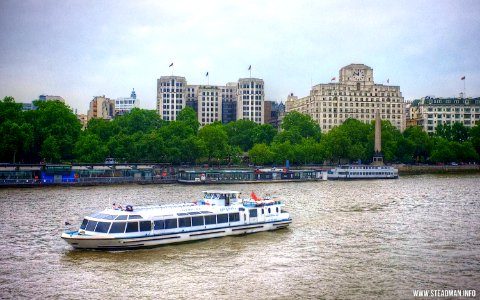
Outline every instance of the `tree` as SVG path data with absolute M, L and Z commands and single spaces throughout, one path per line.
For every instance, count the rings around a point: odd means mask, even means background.
M 301 136 L 305 138 L 310 137 L 316 139 L 317 141 L 320 140 L 321 134 L 321 130 L 319 125 L 308 115 L 302 114 L 296 111 L 292 111 L 287 114 L 284 118 L 281 126 L 284 131 L 297 131 Z
M 7 161 L 15 163 L 18 159 L 22 160 L 25 158 L 25 154 L 29 151 L 32 145 L 33 141 L 33 133 L 32 135 L 33 128 L 28 124 L 24 123 L 19 126 L 17 123 L 10 120 L 8 120 L 0 124 L 0 161 Z
M 470 137 L 472 145 L 476 151 L 479 156 L 480 154 L 480 124 L 478 121 L 476 125 L 470 130 Z
M 260 126 L 258 124 L 250 120 L 245 120 L 241 119 L 233 122 L 229 122 L 229 123 L 225 125 L 225 130 L 228 136 L 228 143 L 232 146 L 236 146 L 240 147 L 243 151 L 247 151 L 253 147 L 254 141 L 256 137 L 256 133 L 260 132 L 255 130 Z M 257 138 L 260 139 L 260 137 Z
M 254 164 L 257 165 L 262 165 L 271 163 L 273 161 L 274 153 L 269 149 L 268 145 L 261 143 L 263 144 L 255 144 L 249 152 L 248 151 L 250 161 Z
M 49 136 L 44 140 L 42 144 L 40 153 L 41 157 L 43 157 L 44 161 L 52 163 L 56 163 L 60 162 L 61 157 L 61 153 L 60 148 L 54 136 Z
M 37 106 L 37 110 L 31 111 L 27 114 L 28 118 L 27 122 L 29 122 L 34 129 L 34 144 L 32 152 L 32 160 L 36 157 L 37 159 L 44 158 L 46 154 L 44 148 L 50 146 L 53 151 L 57 146 L 59 152 L 48 154 L 56 160 L 58 154 L 60 158 L 58 160 L 66 159 L 68 160 L 73 159 L 73 150 L 76 142 L 80 134 L 82 125 L 70 108 L 60 101 L 36 101 L 33 103 Z M 44 142 L 51 137 L 51 138 L 44 147 Z M 39 152 L 41 157 L 37 156 Z
M 210 164 L 212 158 L 216 158 L 219 159 L 225 157 L 228 143 L 227 133 L 221 124 L 214 123 L 205 126 L 198 131 L 198 137 L 204 142 L 209 164 Z
M 340 163 L 342 159 L 348 159 L 349 151 L 351 145 L 351 141 L 348 137 L 347 133 L 339 128 L 340 127 L 335 127 L 322 137 L 321 144 L 324 149 L 325 153 L 325 159 L 330 161 L 334 163 Z
M 197 113 L 190 107 L 185 107 L 185 108 L 181 110 L 177 116 L 176 120 L 180 122 L 183 122 L 191 128 L 192 128 L 194 134 L 196 134 L 197 133 L 200 126 L 200 124 L 197 119 Z
M 405 143 L 411 145 L 409 146 L 404 145 L 404 147 L 412 147 L 413 153 L 412 152 L 413 158 L 417 163 L 421 161 L 425 162 L 429 156 L 432 149 L 433 145 L 432 141 L 428 134 L 424 131 L 422 127 L 418 126 L 413 126 L 408 128 L 402 133 L 406 141 Z M 405 148 L 403 151 L 407 151 Z
M 121 129 L 118 122 L 113 122 L 109 120 L 102 119 L 96 118 L 91 118 L 88 122 L 85 132 L 94 134 L 99 137 L 101 141 L 106 142 L 113 136 L 120 133 Z
M 75 145 L 74 152 L 75 157 L 78 162 L 96 163 L 102 163 L 108 155 L 108 149 L 106 145 L 102 142 L 98 136 L 92 133 L 84 132 L 77 141 Z
M 456 155 L 454 149 L 456 145 L 452 144 L 456 142 L 451 142 L 446 139 L 442 137 L 437 137 L 434 143 L 434 147 L 431 153 L 430 160 L 435 163 L 439 163 L 440 162 L 444 163 L 448 163 L 456 160 Z
M 262 125 L 254 127 L 252 132 L 253 136 L 253 143 L 255 144 L 259 144 L 264 143 L 268 145 L 272 142 L 277 133 L 277 129 L 275 129 L 272 125 L 268 124 L 262 124 Z
M 166 121 L 163 121 L 155 110 L 149 110 L 143 109 L 135 108 L 121 116 L 115 118 L 112 122 L 117 123 L 121 130 L 127 134 L 133 134 L 139 132 L 144 133 L 148 133 L 155 129 L 157 129 L 164 125 Z

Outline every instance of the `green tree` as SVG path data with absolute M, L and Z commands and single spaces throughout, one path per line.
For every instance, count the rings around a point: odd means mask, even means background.
M 259 144 L 264 143 L 268 145 L 272 142 L 277 133 L 277 129 L 275 129 L 272 125 L 268 124 L 263 124 L 253 128 L 252 132 L 253 136 L 253 143 L 255 144 Z
M 289 113 L 283 118 L 281 127 L 285 131 L 294 131 L 298 132 L 301 136 L 305 138 L 310 137 L 315 139 L 319 142 L 321 135 L 321 130 L 319 125 L 308 115 L 303 114 L 295 111 Z
M 338 127 L 335 127 L 322 137 L 321 143 L 323 148 L 325 152 L 325 159 L 333 163 L 340 163 L 349 157 L 349 150 L 351 145 L 351 141 L 345 131 Z
M 26 158 L 26 154 L 30 149 L 32 145 L 33 141 L 33 133 L 32 135 L 33 128 L 28 124 L 24 123 L 19 126 L 17 123 L 10 120 L 8 120 L 0 124 L 0 161 L 7 161 L 15 163 L 18 159 L 22 160 Z
M 274 155 L 274 153 L 270 150 L 268 145 L 261 143 L 263 144 L 255 144 L 249 152 L 248 151 L 250 161 L 254 164 L 257 165 L 261 165 L 268 164 L 272 163 Z
M 60 101 L 35 101 L 34 103 L 37 107 L 37 109 L 26 114 L 27 118 L 34 130 L 34 144 L 32 152 L 32 156 L 37 156 L 37 160 L 49 156 L 55 161 L 73 159 L 73 150 L 76 142 L 80 134 L 82 125 L 70 108 Z M 45 151 L 45 147 L 55 150 L 57 146 L 59 152 L 52 153 L 48 155 Z M 51 137 L 53 138 L 48 141 L 44 146 L 45 141 Z M 38 157 L 39 152 L 41 157 Z
M 212 158 L 220 159 L 225 157 L 227 153 L 227 140 L 228 140 L 226 131 L 221 124 L 214 123 L 207 125 L 200 129 L 198 133 L 198 137 L 204 142 L 209 164 L 210 164 Z
M 291 163 L 296 163 L 295 152 L 295 150 L 293 146 L 290 142 L 291 141 L 287 141 L 282 143 L 274 142 L 272 143 L 270 147 L 271 150 L 274 154 L 273 159 L 275 163 L 281 165 L 285 164 L 288 159 Z
M 85 132 L 94 134 L 99 137 L 101 141 L 106 142 L 113 136 L 120 133 L 121 129 L 118 123 L 103 119 L 97 118 L 91 118 L 88 122 Z
M 143 109 L 135 108 L 121 116 L 115 118 L 112 122 L 117 123 L 121 130 L 127 134 L 142 133 L 148 133 L 155 129 L 159 128 L 165 124 L 165 121 L 163 121 L 155 110 L 149 110 Z
M 434 147 L 431 153 L 430 160 L 435 163 L 448 163 L 456 160 L 456 155 L 454 149 L 455 145 L 453 144 L 456 142 L 451 142 L 449 141 L 445 138 L 441 137 L 437 137 L 434 142 Z
M 406 140 L 405 144 L 409 144 L 409 146 L 404 145 L 405 149 L 402 151 L 409 151 L 410 147 L 413 147 L 413 159 L 417 162 L 425 162 L 430 155 L 433 145 L 432 139 L 429 136 L 423 129 L 422 127 L 418 126 L 413 126 L 407 128 L 403 133 L 403 135 Z M 406 157 L 404 153 L 404 159 Z
M 43 142 L 42 144 L 40 153 L 41 157 L 43 157 L 46 162 L 52 163 L 56 163 L 60 162 L 61 157 L 61 153 L 60 148 L 54 136 L 48 136 Z
M 236 146 L 240 147 L 243 151 L 247 151 L 253 147 L 254 141 L 256 137 L 256 130 L 259 126 L 258 124 L 250 120 L 245 120 L 241 119 L 236 121 L 230 122 L 224 126 L 228 137 L 228 143 L 232 146 Z
M 102 142 L 98 136 L 92 133 L 84 132 L 77 141 L 75 145 L 74 152 L 75 157 L 78 162 L 92 163 L 100 163 L 104 162 L 106 157 L 108 157 L 108 149 L 106 145 Z
M 190 107 L 185 107 L 185 108 L 181 110 L 177 116 L 176 120 L 180 122 L 183 122 L 191 128 L 192 128 L 194 134 L 196 134 L 197 133 L 200 126 L 200 124 L 197 119 L 197 113 Z
M 477 122 L 477 123 L 478 124 L 471 128 L 470 133 L 470 137 L 472 145 L 476 151 L 479 156 L 480 154 L 480 123 Z

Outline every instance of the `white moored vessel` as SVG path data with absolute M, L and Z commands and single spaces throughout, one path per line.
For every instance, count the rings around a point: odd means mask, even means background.
M 258 199 L 252 192 L 252 197 L 248 199 L 240 199 L 240 192 L 234 191 L 213 191 L 204 191 L 202 200 L 189 203 L 136 207 L 129 205 L 125 209 L 111 208 L 86 216 L 80 226 L 79 230 L 64 232 L 61 237 L 75 248 L 88 249 L 122 250 L 156 246 L 160 245 L 233 235 L 247 234 L 256 232 L 274 230 L 288 227 L 292 221 L 288 212 L 283 210 L 284 204 L 268 197 L 264 199 Z
M 398 170 L 391 166 L 387 166 L 383 165 L 382 166 L 366 165 L 342 165 L 330 170 L 329 170 L 327 176 L 328 180 L 341 180 L 364 179 L 398 179 Z

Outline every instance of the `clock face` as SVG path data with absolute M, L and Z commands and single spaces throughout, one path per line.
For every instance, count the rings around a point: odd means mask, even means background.
M 358 69 L 356 70 L 354 70 L 352 74 L 352 79 L 356 81 L 360 81 L 365 79 L 365 74 L 364 70 Z

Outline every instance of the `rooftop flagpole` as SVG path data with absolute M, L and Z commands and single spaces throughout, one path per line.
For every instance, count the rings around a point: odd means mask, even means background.
M 205 76 L 207 77 L 207 85 L 209 85 L 209 72 L 207 71 Z
M 462 76 L 461 79 L 462 80 L 464 85 L 463 94 L 463 98 L 466 98 L 466 76 Z
M 169 68 L 172 67 L 172 77 L 174 73 L 173 72 L 173 65 L 174 67 L 173 61 L 169 66 Z
M 250 79 L 251 77 L 251 65 L 249 65 L 248 71 L 249 69 Z

